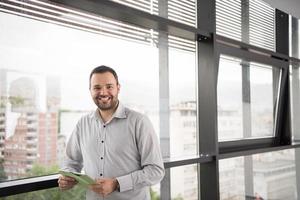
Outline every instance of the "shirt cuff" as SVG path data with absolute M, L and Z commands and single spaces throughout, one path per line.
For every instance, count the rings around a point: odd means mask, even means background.
M 119 184 L 119 191 L 122 192 L 130 190 L 134 189 L 133 188 L 133 184 L 131 174 L 127 174 L 129 175 L 126 175 L 119 177 L 116 178 Z

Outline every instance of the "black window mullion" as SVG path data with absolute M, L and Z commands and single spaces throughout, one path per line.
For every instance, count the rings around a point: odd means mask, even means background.
M 204 163 L 198 168 L 199 186 L 200 191 L 198 192 L 199 196 L 198 199 L 212 199 L 217 200 L 220 198 L 219 191 L 219 180 L 218 157 L 217 124 L 217 98 L 216 94 L 217 74 L 217 58 L 215 56 L 214 39 L 198 36 L 197 51 L 198 49 L 197 56 L 198 70 L 197 75 L 198 83 L 197 108 L 198 112 L 197 121 L 199 152 L 200 154 L 209 155 L 216 155 L 216 159 L 210 162 Z M 197 27 L 205 28 L 206 31 L 210 32 L 213 37 L 215 34 L 215 26 L 216 22 L 215 7 L 215 0 L 208 1 L 206 0 L 197 0 Z

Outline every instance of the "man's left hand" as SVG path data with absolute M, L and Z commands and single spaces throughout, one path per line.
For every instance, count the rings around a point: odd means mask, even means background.
M 113 178 L 99 178 L 101 179 L 96 179 L 96 184 L 92 184 L 90 187 L 91 190 L 99 194 L 104 197 L 108 195 L 114 191 L 118 188 L 118 183 L 117 179 Z

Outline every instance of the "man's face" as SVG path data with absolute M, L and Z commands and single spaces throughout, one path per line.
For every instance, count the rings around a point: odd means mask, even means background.
M 91 80 L 91 85 L 90 92 L 94 102 L 100 110 L 105 111 L 109 110 L 113 110 L 116 106 L 118 102 L 118 94 L 120 89 L 120 85 L 117 82 L 113 75 L 109 72 L 104 72 L 106 73 L 96 73 L 92 75 Z

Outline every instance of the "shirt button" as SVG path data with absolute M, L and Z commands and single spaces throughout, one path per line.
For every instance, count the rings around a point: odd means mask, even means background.
M 100 176 L 104 175 L 102 174 L 101 172 Z
M 104 157 L 101 157 L 101 161 L 103 158 Z
M 103 125 L 104 129 L 106 126 L 107 125 Z
M 104 143 L 103 139 L 101 142 L 102 143 Z

